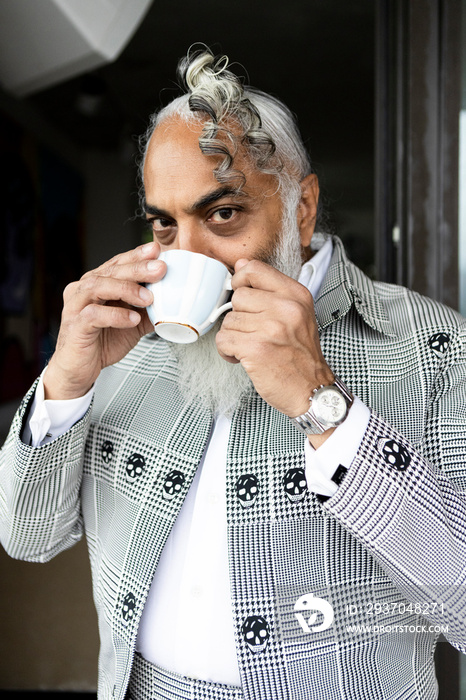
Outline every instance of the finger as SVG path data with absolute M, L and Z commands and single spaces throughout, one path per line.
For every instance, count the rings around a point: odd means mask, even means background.
M 231 311 L 224 317 L 221 327 L 222 331 L 235 330 L 246 333 L 253 332 L 257 329 L 257 322 L 255 314 Z
M 136 283 L 143 284 L 154 283 L 159 281 L 166 273 L 167 268 L 165 262 L 159 260 L 149 259 L 151 260 L 123 263 L 112 263 L 85 274 L 81 279 L 96 277 L 112 278 L 122 280 L 130 280 Z
M 84 278 L 77 283 L 73 283 L 66 288 L 64 293 L 65 305 L 70 312 L 78 313 L 86 306 L 92 303 L 101 304 L 112 301 L 118 302 L 122 302 L 131 306 L 142 307 L 148 306 L 153 300 L 153 295 L 149 290 L 135 282 L 126 279 L 122 280 L 94 275 Z
M 231 299 L 233 310 L 238 312 L 259 313 L 271 308 L 274 304 L 276 300 L 276 294 L 272 292 L 259 289 L 255 289 L 250 287 L 242 286 L 237 289 L 232 296 Z
M 236 262 L 234 268 L 235 272 L 239 271 L 241 269 L 249 262 L 249 259 L 243 258 L 236 260 Z
M 241 338 L 242 342 L 247 343 L 259 340 L 277 345 L 289 344 L 292 337 L 292 329 L 289 329 L 285 320 L 278 315 L 246 313 L 232 311 L 227 314 L 224 319 L 221 328 L 222 332 L 234 332 L 250 336 L 247 338 Z
M 243 331 L 239 326 L 230 325 L 225 327 L 225 319 L 216 335 L 216 340 L 217 348 L 222 355 L 226 357 L 236 358 L 237 361 L 241 361 L 242 357 L 251 349 L 251 342 L 255 342 L 257 338 L 256 330 L 252 328 L 248 331 Z
M 162 261 L 157 259 L 160 251 L 160 246 L 156 243 L 150 243 L 118 255 L 106 262 L 96 269 L 88 272 L 81 279 L 96 275 L 121 279 L 131 279 L 140 283 L 149 282 L 155 282 L 162 278 L 166 272 L 166 264 Z
M 253 323 L 260 324 L 266 319 L 272 320 L 281 320 L 291 327 L 295 327 L 304 324 L 313 323 L 315 316 L 313 309 L 311 296 L 306 288 L 290 290 L 294 293 L 287 292 L 288 296 L 284 296 L 283 293 L 266 291 L 247 287 L 240 287 L 234 293 L 232 297 L 233 312 L 248 314 L 254 318 Z M 229 322 L 234 321 L 231 317 Z
M 113 306 L 104 306 L 97 304 L 89 304 L 81 312 L 80 317 L 87 327 L 95 330 L 99 330 L 107 328 L 126 329 L 138 326 L 142 319 L 141 314 L 134 310 L 123 307 Z
M 217 350 L 220 356 L 226 361 L 233 364 L 237 364 L 240 362 L 240 358 L 235 356 L 235 353 L 231 344 L 231 331 L 225 331 L 222 323 L 222 327 L 216 335 L 216 342 Z
M 232 289 L 235 290 L 241 287 L 250 287 L 266 291 L 285 292 L 299 283 L 274 268 L 266 263 L 258 260 L 252 260 L 243 265 L 242 259 L 237 262 L 239 269 L 235 269 L 235 273 L 232 279 Z
M 219 355 L 226 361 L 232 364 L 239 364 L 240 362 L 239 360 L 234 357 L 227 355 L 223 354 L 219 349 L 218 351 Z

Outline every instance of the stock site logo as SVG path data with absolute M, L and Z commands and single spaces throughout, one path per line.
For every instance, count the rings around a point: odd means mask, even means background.
M 322 598 L 315 597 L 311 592 L 298 598 L 294 606 L 295 615 L 297 620 L 305 634 L 309 634 L 326 630 L 330 627 L 334 619 L 334 614 L 333 609 L 329 602 Z M 323 618 L 317 625 L 318 618 Z M 308 613 L 307 621 L 304 613 Z

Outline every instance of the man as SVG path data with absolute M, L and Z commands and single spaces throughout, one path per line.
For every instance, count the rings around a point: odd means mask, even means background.
M 119 255 L 65 289 L 62 323 L 54 357 L 22 403 L 2 453 L 0 505 L 3 545 L 12 556 L 44 562 L 87 533 L 100 631 L 99 698 L 147 698 L 423 698 L 438 696 L 432 655 L 440 630 L 460 650 L 465 650 L 466 507 L 461 492 L 465 480 L 466 392 L 465 321 L 451 310 L 399 287 L 372 282 L 347 260 L 340 241 L 317 232 L 318 184 L 289 111 L 272 97 L 244 86 L 207 51 L 188 57 L 180 67 L 189 90 L 154 117 L 143 144 L 143 205 L 155 242 Z M 167 270 L 158 253 L 175 247 L 220 259 L 232 272 L 232 308 L 209 334 L 189 347 L 171 345 L 155 336 L 145 310 L 153 297 L 142 284 L 160 281 Z

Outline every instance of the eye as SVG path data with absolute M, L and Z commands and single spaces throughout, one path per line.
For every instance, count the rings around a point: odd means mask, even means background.
M 173 222 L 167 219 L 159 217 L 155 217 L 147 220 L 154 231 L 161 231 L 171 226 Z
M 215 223 L 221 223 L 229 221 L 237 214 L 237 210 L 236 210 L 231 207 L 222 207 L 214 212 L 209 218 Z

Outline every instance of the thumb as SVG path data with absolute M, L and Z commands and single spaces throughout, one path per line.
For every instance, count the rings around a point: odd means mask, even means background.
M 235 272 L 237 272 L 245 266 L 249 261 L 249 260 L 245 258 L 241 258 L 237 260 L 235 264 Z

